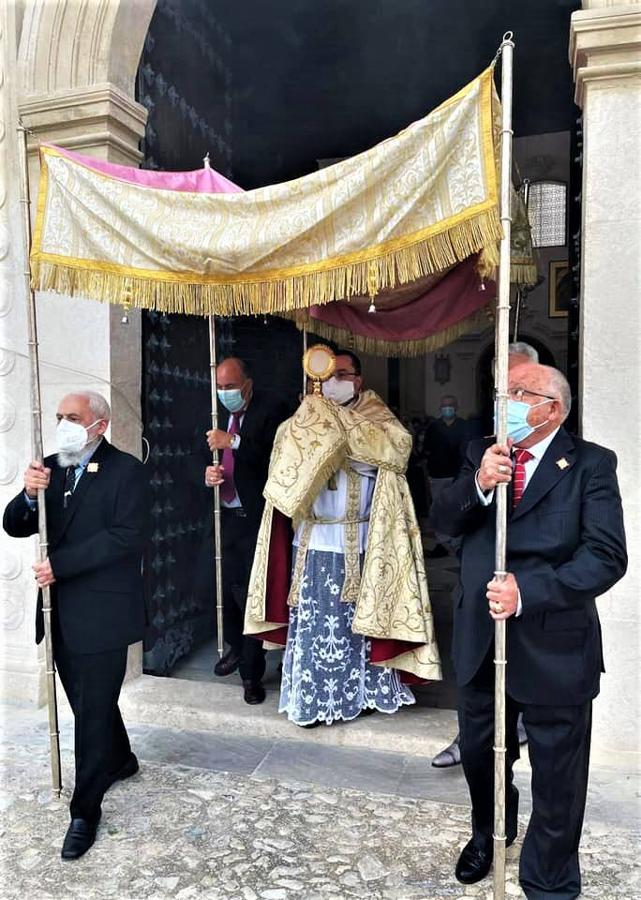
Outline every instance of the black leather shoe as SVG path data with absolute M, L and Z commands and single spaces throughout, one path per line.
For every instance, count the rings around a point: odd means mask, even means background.
M 456 864 L 455 875 L 460 882 L 466 884 L 473 884 L 485 878 L 489 872 L 493 862 L 493 845 L 488 851 L 477 846 L 472 838 L 463 849 Z M 510 847 L 514 842 L 516 835 L 506 838 L 506 848 Z
M 458 733 L 453 742 L 437 754 L 432 760 L 431 765 L 437 768 L 446 768 L 461 765 L 460 742 Z
M 126 762 L 114 773 L 110 773 L 106 791 L 116 782 L 132 776 L 138 772 L 139 766 L 136 756 L 132 753 Z
M 473 884 L 485 878 L 491 869 L 493 858 L 493 849 L 484 850 L 476 845 L 471 839 L 460 854 L 455 870 L 455 875 L 458 881 L 464 884 Z
M 74 860 L 79 858 L 85 854 L 94 843 L 99 820 L 99 817 L 95 822 L 80 818 L 72 818 L 64 839 L 61 854 L 61 858 L 67 860 Z
M 221 657 L 214 667 L 214 671 L 215 675 L 222 677 L 228 676 L 238 669 L 240 661 L 240 655 L 232 649 L 230 649 Z
M 245 702 L 251 705 L 261 704 L 265 700 L 266 694 L 265 690 L 261 682 L 256 682 L 249 680 L 243 680 L 244 696 Z

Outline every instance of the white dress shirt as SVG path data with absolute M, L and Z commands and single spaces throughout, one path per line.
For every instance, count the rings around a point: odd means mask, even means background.
M 552 441 L 558 432 L 557 428 L 547 436 L 527 450 L 533 455 L 531 459 L 524 463 L 524 474 L 525 474 L 523 494 L 535 471 Z M 478 471 L 475 477 L 476 489 L 481 502 L 484 506 L 488 506 L 492 503 L 494 496 L 494 490 L 484 493 L 481 489 L 478 482 Z

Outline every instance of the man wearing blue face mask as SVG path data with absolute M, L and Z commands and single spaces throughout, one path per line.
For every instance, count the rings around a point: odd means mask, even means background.
M 216 485 L 220 486 L 223 561 L 224 637 L 229 649 L 214 667 L 215 674 L 224 677 L 239 669 L 243 685 L 243 698 L 249 704 L 261 704 L 266 697 L 262 681 L 265 669 L 265 655 L 260 642 L 243 636 L 247 588 L 264 502 L 262 495 L 276 429 L 288 413 L 284 403 L 256 391 L 246 363 L 239 358 L 227 358 L 217 366 L 216 376 L 221 428 L 206 432 L 206 442 L 201 440 L 198 454 L 199 466 L 198 482 L 209 491 Z M 211 465 L 211 453 L 215 449 L 220 453 L 220 465 Z M 211 560 L 212 538 L 208 536 L 207 560 Z
M 440 528 L 462 539 L 460 587 L 455 595 L 453 657 L 459 689 L 460 752 L 472 804 L 472 837 L 461 853 L 456 869 L 457 880 L 469 885 L 483 879 L 491 869 L 493 849 L 494 620 L 507 620 L 507 687 L 506 834 L 509 847 L 517 833 L 518 792 L 512 782 L 512 765 L 519 755 L 515 718 L 522 711 L 532 769 L 532 814 L 520 857 L 520 883 L 528 899 L 573 900 L 581 891 L 578 851 L 587 789 L 592 700 L 597 696 L 603 663 L 600 627 L 595 600 L 620 580 L 628 565 L 615 455 L 607 449 L 572 436 L 562 426 L 570 410 L 570 389 L 564 376 L 553 368 L 527 363 L 509 369 L 508 446 L 473 440 L 457 481 L 435 502 L 433 512 Z M 509 484 L 505 580 L 494 579 L 495 517 L 494 494 L 497 483 Z
M 93 392 L 81 392 L 64 396 L 57 409 L 56 453 L 41 462 L 32 462 L 24 476 L 24 490 L 7 505 L 3 523 L 5 531 L 13 537 L 27 537 L 38 532 L 37 491 L 44 488 L 49 542 L 48 559 L 33 566 L 38 587 L 51 587 L 53 652 L 57 669 L 75 718 L 75 786 L 70 806 L 71 822 L 63 843 L 61 858 L 71 860 L 81 857 L 93 844 L 99 824 L 103 794 L 115 782 L 135 774 L 139 770 L 117 704 L 125 673 L 128 645 L 143 639 L 144 609 L 141 563 L 148 516 L 147 482 L 141 462 L 110 444 L 104 436 L 110 420 L 110 408 L 104 397 Z M 41 642 L 44 632 L 41 598 L 37 599 L 36 640 Z

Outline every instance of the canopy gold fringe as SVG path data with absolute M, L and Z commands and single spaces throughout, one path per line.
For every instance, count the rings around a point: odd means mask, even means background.
M 470 331 L 485 329 L 491 324 L 490 315 L 493 307 L 489 304 L 465 319 L 436 334 L 423 339 L 402 341 L 390 341 L 361 336 L 315 319 L 296 319 L 296 324 L 300 331 L 304 328 L 318 336 L 332 341 L 342 347 L 371 355 L 394 357 L 414 357 L 438 350 Z
M 141 271 L 88 260 L 60 258 L 43 253 L 34 253 L 31 260 L 33 289 L 90 298 L 99 301 L 170 313 L 184 313 L 200 315 L 273 314 L 365 295 L 373 285 L 377 291 L 391 288 L 443 270 L 473 254 L 480 254 L 479 270 L 482 277 L 489 277 L 498 260 L 498 245 L 502 232 L 497 209 L 492 207 L 397 249 L 364 251 L 356 261 L 325 260 L 296 269 L 248 273 L 230 278 L 188 273 Z
M 510 266 L 511 283 L 521 286 L 526 286 L 531 287 L 536 285 L 538 277 L 538 272 L 536 264 L 532 261 L 528 261 L 524 263 L 516 262 L 513 259 Z

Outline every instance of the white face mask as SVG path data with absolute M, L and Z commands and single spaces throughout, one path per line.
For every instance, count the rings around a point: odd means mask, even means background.
M 87 427 L 82 425 L 65 419 L 61 419 L 57 426 L 56 433 L 56 443 L 58 452 L 62 454 L 79 454 L 86 446 L 90 440 L 88 431 L 103 420 L 99 419 Z
M 324 397 L 340 405 L 347 403 L 353 399 L 355 395 L 354 384 L 349 380 L 339 380 L 332 376 L 322 384 L 322 392 Z

